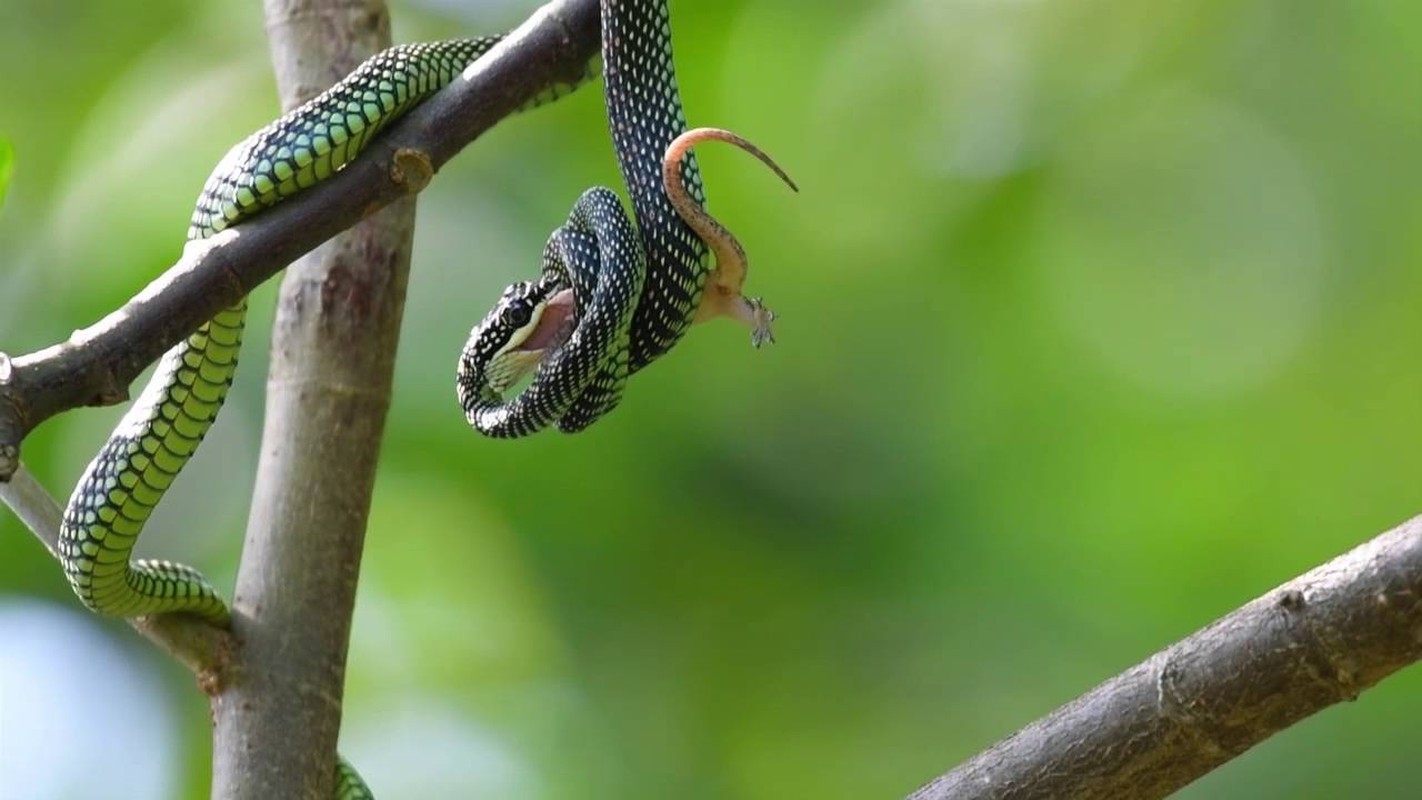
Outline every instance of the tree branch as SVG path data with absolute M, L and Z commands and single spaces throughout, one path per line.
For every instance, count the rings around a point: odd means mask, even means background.
M 1025 728 L 914 793 L 911 800 L 1066 797 L 1084 800 L 1163 798 L 1237 756 L 1269 736 L 1337 702 L 1351 700 L 1392 673 L 1422 658 L 1422 517 L 1417 517 L 1255 600 Z
M 555 0 L 538 11 L 456 81 L 399 120 L 352 163 L 332 177 L 244 223 L 187 249 L 179 261 L 126 305 L 60 344 L 12 359 L 0 354 L 0 482 L 6 481 L 19 465 L 20 445 L 31 430 L 57 413 L 84 405 L 106 405 L 122 401 L 136 376 L 171 346 L 289 264 L 329 238 L 398 199 L 423 190 L 433 173 L 470 142 L 551 84 L 576 80 L 599 47 L 598 3 L 594 0 Z
M 365 530 L 391 388 L 410 260 L 415 208 L 411 198 L 392 205 L 293 264 L 283 280 L 274 327 L 263 448 L 234 599 L 233 626 L 244 647 L 235 657 L 228 689 L 215 708 L 214 797 L 241 800 L 282 796 L 329 798 L 340 721 L 347 647 Z M 389 44 L 389 17 L 382 0 L 266 0 L 267 29 L 284 106 L 291 109 L 353 69 L 361 59 Z M 436 152 L 403 147 L 399 141 L 387 143 L 392 179 L 422 186 L 432 171 Z M 523 103 L 526 97 L 511 96 L 504 113 Z M 593 51 L 587 51 L 571 75 L 578 75 Z
M 228 689 L 215 709 L 213 796 L 225 800 L 255 800 L 274 797 L 330 798 L 341 714 L 347 648 L 358 574 L 384 422 L 389 405 L 414 225 L 414 198 L 407 197 L 333 239 L 289 267 L 281 285 L 273 334 L 263 442 L 244 548 L 236 583 L 233 626 L 241 641 Z M 347 74 L 363 59 L 390 44 L 389 15 L 383 0 L 266 0 L 265 12 L 276 79 L 285 109 L 293 108 Z

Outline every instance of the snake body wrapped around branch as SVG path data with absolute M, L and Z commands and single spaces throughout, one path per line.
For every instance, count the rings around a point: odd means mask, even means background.
M 130 558 L 145 522 L 212 425 L 233 380 L 246 314 L 245 301 L 226 309 L 164 355 L 149 382 L 82 475 L 66 507 L 60 531 L 59 554 L 71 587 L 86 606 L 98 613 L 116 616 L 183 613 L 200 616 L 225 627 L 231 612 L 214 587 L 193 567 L 162 560 Z M 437 91 L 500 40 L 498 36 L 396 46 L 373 56 L 335 86 L 253 134 L 228 152 L 204 184 L 188 230 L 188 241 L 205 239 L 332 175 L 355 157 L 383 127 Z M 353 769 L 341 761 L 336 766 L 336 796 L 341 800 L 360 800 L 371 795 Z M 573 87 L 556 85 L 528 105 L 538 105 L 566 93 Z
M 229 611 L 210 584 L 191 568 L 163 561 L 130 561 L 131 550 L 148 517 L 203 438 L 224 401 L 234 375 L 246 314 L 245 300 L 222 312 L 164 355 L 150 381 L 83 474 L 68 503 L 60 533 L 60 551 L 68 579 L 81 600 L 95 612 L 118 616 L 179 612 L 196 614 L 224 624 Z M 326 178 L 354 158 L 380 129 L 441 87 L 499 40 L 496 36 L 397 46 L 370 58 L 342 82 L 250 136 L 227 153 L 204 185 L 188 230 L 188 241 L 205 239 Z

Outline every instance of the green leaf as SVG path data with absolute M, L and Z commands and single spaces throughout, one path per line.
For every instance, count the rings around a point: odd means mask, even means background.
M 13 163 L 13 149 L 8 140 L 0 137 L 0 206 L 3 206 L 6 191 L 11 175 Z

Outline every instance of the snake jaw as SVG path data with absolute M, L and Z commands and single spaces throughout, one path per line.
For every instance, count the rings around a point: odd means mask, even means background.
M 542 349 L 522 348 L 530 340 L 542 321 L 550 298 L 557 285 L 548 281 L 517 281 L 507 287 L 493 307 L 473 329 L 461 354 L 457 385 L 462 405 L 479 396 L 498 395 L 518 380 L 541 359 Z
M 473 330 L 463 351 L 457 377 L 457 394 L 466 411 L 480 401 L 495 401 L 542 363 L 549 350 L 563 345 L 572 333 L 575 307 L 572 291 L 556 279 L 546 278 L 536 281 L 518 281 L 508 286 L 494 306 Z
M 492 369 L 488 381 L 489 386 L 500 395 L 542 364 L 549 352 L 565 344 L 576 327 L 574 299 L 572 289 L 560 289 L 538 306 L 537 312 L 525 326 L 520 327 L 507 345 L 490 359 Z
M 515 349 L 521 352 L 537 354 L 539 361 L 548 349 L 558 347 L 567 341 L 575 327 L 576 308 L 574 290 L 570 288 L 557 288 L 543 304 L 536 319 L 531 321 L 526 333 Z

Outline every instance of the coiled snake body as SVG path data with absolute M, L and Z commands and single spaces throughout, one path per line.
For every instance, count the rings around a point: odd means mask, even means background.
M 666 0 L 605 0 L 601 3 L 609 117 L 623 174 L 631 191 L 638 227 L 634 230 L 615 195 L 603 188 L 588 191 L 546 248 L 541 280 L 513 285 L 478 329 L 483 349 L 466 350 L 473 395 L 484 395 L 537 365 L 535 383 L 503 410 L 487 409 L 490 431 L 515 436 L 556 422 L 567 431 L 582 428 L 615 406 L 627 377 L 670 348 L 693 321 L 729 312 L 768 334 L 769 313 L 738 295 L 745 268 L 722 259 L 725 241 L 718 241 L 715 289 L 724 300 L 701 302 L 710 269 L 699 233 L 709 236 L 700 179 L 694 159 L 668 148 L 685 126 L 673 76 Z M 223 311 L 163 356 L 151 380 L 83 474 L 65 509 L 58 548 L 69 583 L 84 604 L 98 613 L 119 616 L 190 612 L 225 626 L 230 611 L 211 584 L 192 567 L 161 560 L 131 560 L 132 549 L 147 519 L 214 421 L 233 379 L 245 316 L 245 302 Z M 189 241 L 204 239 L 331 175 L 356 156 L 379 130 L 441 87 L 500 40 L 497 36 L 393 47 L 376 55 L 331 89 L 265 127 L 231 150 L 215 169 L 201 192 L 188 232 Z M 372 796 L 353 769 L 341 761 L 336 768 L 336 798 L 358 800 Z M 559 315 L 542 313 L 549 307 L 564 309 L 555 349 L 532 348 L 541 338 L 533 329 Z M 680 207 L 662 190 L 664 164 L 648 153 L 676 159 Z M 532 104 L 556 97 L 570 87 L 554 87 Z M 683 219 L 701 220 L 702 227 L 691 229 Z M 531 344 L 520 360 L 516 351 L 523 342 Z
M 637 227 L 637 238 L 627 237 L 625 216 L 615 198 L 602 198 L 600 215 L 590 217 L 584 209 L 588 194 L 579 200 L 567 225 L 550 237 L 541 280 L 511 284 L 484 320 L 474 327 L 458 362 L 456 390 L 470 425 L 486 435 L 504 437 L 530 434 L 555 421 L 564 432 L 580 431 L 616 406 L 627 378 L 669 350 L 692 324 L 725 315 L 751 326 L 754 346 L 773 340 L 770 325 L 775 316 L 757 299 L 742 296 L 747 257 L 735 237 L 706 212 L 702 178 L 691 147 L 710 138 L 731 143 L 758 157 L 794 190 L 795 184 L 769 156 L 738 135 L 711 127 L 688 131 L 675 77 L 668 10 L 665 0 L 605 0 L 603 4 L 603 57 L 606 107 L 615 153 L 631 199 Z M 502 398 L 505 390 L 536 365 L 539 369 L 529 387 L 508 402 Z M 578 324 L 567 326 L 567 286 L 572 288 Z M 570 230 L 588 236 L 580 253 L 567 245 Z M 622 320 L 632 311 L 623 328 L 608 329 L 604 320 Z M 568 343 L 558 346 L 559 329 L 572 332 Z M 646 285 L 626 300 L 631 286 Z M 708 261 L 708 244 L 716 258 Z

